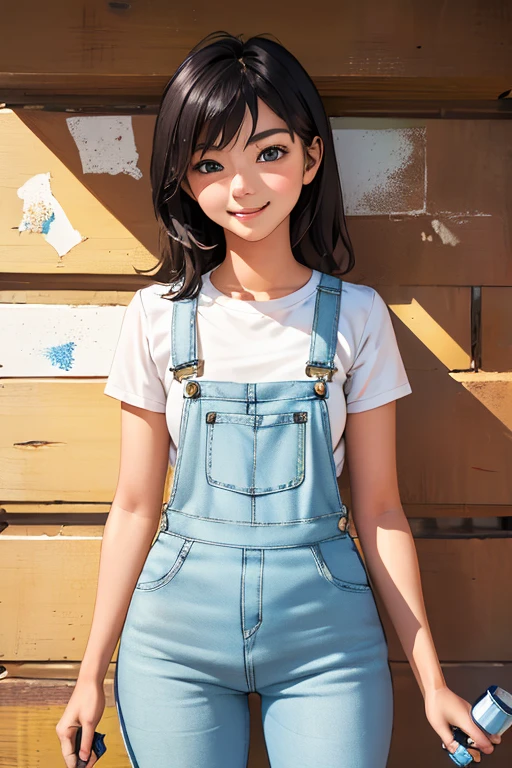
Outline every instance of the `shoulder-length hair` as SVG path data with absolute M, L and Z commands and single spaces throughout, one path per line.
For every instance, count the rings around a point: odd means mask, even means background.
M 224 261 L 226 244 L 223 228 L 206 216 L 197 202 L 180 187 L 185 177 L 201 130 L 206 127 L 205 145 L 201 157 L 210 150 L 219 134 L 222 142 L 214 146 L 221 149 L 229 144 L 241 126 L 247 106 L 253 121 L 251 136 L 256 132 L 258 96 L 286 123 L 292 137 L 297 133 L 306 149 L 317 134 L 323 140 L 324 152 L 320 166 L 312 182 L 304 186 L 290 216 L 291 251 L 298 262 L 322 272 L 344 274 L 353 268 L 355 259 L 345 220 L 341 187 L 331 127 L 320 96 L 312 80 L 297 59 L 282 45 L 261 35 L 250 37 L 246 42 L 226 32 L 219 31 L 210 34 L 195 46 L 166 85 L 162 96 L 154 130 L 150 171 L 153 205 L 159 228 L 159 249 L 158 272 L 151 276 L 157 282 L 174 284 L 166 299 L 194 298 L 202 286 L 201 275 Z M 152 270 L 135 270 L 140 274 Z

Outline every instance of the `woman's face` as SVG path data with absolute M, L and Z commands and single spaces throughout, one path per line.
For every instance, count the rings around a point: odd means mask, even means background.
M 249 145 L 245 146 L 250 134 L 252 119 L 247 108 L 239 134 L 222 150 L 210 150 L 200 159 L 201 143 L 204 139 L 204 132 L 199 138 L 199 143 L 192 156 L 183 189 L 197 201 L 206 215 L 220 226 L 245 240 L 257 241 L 266 237 L 289 216 L 301 193 L 302 185 L 312 181 L 319 167 L 323 150 L 321 137 L 315 137 L 306 156 L 300 138 L 295 134 L 293 141 L 285 124 L 262 100 L 258 98 L 258 119 L 254 137 Z

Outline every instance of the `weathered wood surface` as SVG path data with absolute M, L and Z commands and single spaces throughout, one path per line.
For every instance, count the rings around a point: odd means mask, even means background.
M 0 606 L 0 658 L 12 661 L 80 661 L 83 656 L 92 618 L 97 581 L 102 530 L 100 526 L 71 530 L 51 536 L 13 525 L 0 533 L 0 592 L 3 596 Z M 429 618 L 440 658 L 444 661 L 512 661 L 512 650 L 509 640 L 512 633 L 512 609 L 508 600 L 488 600 L 498 584 L 509 583 L 512 576 L 512 541 L 508 538 L 431 539 L 419 538 L 416 542 Z M 383 612 L 391 660 L 406 659 L 389 621 Z M 460 634 L 460 615 L 475 631 Z
M 0 768 L 54 768 L 64 764 L 55 728 L 72 693 L 74 684 L 73 680 L 43 679 L 39 675 L 32 678 L 7 678 L 0 681 Z M 429 768 L 433 765 L 450 764 L 449 759 L 442 751 L 439 738 L 425 717 L 423 700 L 408 663 L 390 663 L 392 675 L 395 704 L 393 733 L 388 768 L 401 768 L 411 764 L 411 755 L 414 755 L 414 768 Z M 448 685 L 466 700 L 473 702 L 490 684 L 497 683 L 511 691 L 512 685 L 512 664 L 465 664 L 456 663 L 442 665 Z M 108 751 L 103 759 L 113 768 L 128 768 L 129 762 L 123 743 L 114 703 L 112 670 L 105 682 L 106 708 L 96 730 L 106 734 L 105 741 Z M 247 696 L 251 722 L 248 768 L 270 768 L 266 753 L 259 695 L 252 693 Z M 492 764 L 498 768 L 507 768 L 512 760 L 512 741 L 504 736 L 502 743 L 496 747 L 492 757 Z M 18 738 L 11 738 L 14 732 Z
M 376 0 L 357 2 L 325 0 L 315 7 L 314 35 L 305 20 L 310 18 L 311 6 L 304 2 L 294 3 L 292 14 L 289 7 L 265 1 L 254 8 L 230 1 L 219 6 L 200 0 L 191 6 L 170 6 L 163 0 L 115 7 L 93 0 L 86 7 L 58 0 L 42 7 L 32 0 L 26 5 L 10 4 L 3 22 L 8 30 L 0 57 L 0 92 L 4 99 L 17 96 L 35 102 L 68 102 L 72 96 L 98 103 L 122 103 L 138 98 L 140 103 L 156 102 L 164 84 L 191 48 L 212 30 L 226 30 L 246 37 L 268 31 L 299 58 L 324 95 L 378 99 L 384 102 L 394 98 L 495 99 L 510 87 L 511 23 L 506 0 L 494 0 L 484 5 L 474 0 L 424 4 L 415 2 L 406 7 L 398 0 L 383 5 Z M 27 19 L 38 34 L 26 37 Z M 48 40 L 59 40 L 59 46 L 48 45 Z

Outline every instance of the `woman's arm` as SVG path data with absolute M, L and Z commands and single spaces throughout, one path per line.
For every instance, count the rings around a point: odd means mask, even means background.
M 136 407 L 123 402 L 121 409 L 121 450 L 119 474 L 116 491 L 103 533 L 95 607 L 88 641 L 79 672 L 79 679 L 87 678 L 99 681 L 104 679 L 123 626 L 131 597 L 157 528 L 161 513 L 170 439 L 164 414 Z
M 63 714 L 56 727 L 65 764 L 69 768 L 74 768 L 77 764 L 74 748 L 77 725 L 83 725 L 80 756 L 86 763 L 85 768 L 91 768 L 98 759 L 91 750 L 95 727 L 101 719 L 105 705 L 103 682 L 122 629 L 133 592 L 157 529 L 161 513 L 170 439 L 164 414 L 133 406 L 122 401 L 121 414 L 121 446 L 120 467 L 116 491 L 103 533 L 96 598 L 89 637 L 74 690 Z
M 476 742 L 476 746 L 487 754 L 494 750 L 490 740 L 473 722 L 469 714 L 471 705 L 451 691 L 447 687 L 434 645 L 424 605 L 417 554 L 410 528 L 401 504 L 398 487 L 396 465 L 396 401 L 364 412 L 348 414 L 345 433 L 346 449 L 350 479 L 353 517 L 371 579 L 383 601 L 394 626 L 424 698 L 426 713 L 430 723 L 450 751 L 454 752 L 457 746 L 449 724 L 458 726 Z M 500 737 L 492 738 L 498 744 Z

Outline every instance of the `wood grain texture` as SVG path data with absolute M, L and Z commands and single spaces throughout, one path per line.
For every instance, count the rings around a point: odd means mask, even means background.
M 120 408 L 118 403 L 103 394 L 104 380 L 98 382 L 80 378 L 56 380 L 30 379 L 3 379 L 0 391 L 0 418 L 3 424 L 0 439 L 0 483 L 5 500 L 44 501 L 111 502 L 117 481 L 120 439 Z
M 171 7 L 162 0 L 153 0 L 150 14 L 146 4 L 128 4 L 124 10 L 93 0 L 86 8 L 56 0 L 43 8 L 32 0 L 27 6 L 12 5 L 4 22 L 9 30 L 0 59 L 0 86 L 4 94 L 23 91 L 24 96 L 55 100 L 65 95 L 100 94 L 113 99 L 137 93 L 145 104 L 150 97 L 157 98 L 166 81 L 193 46 L 212 30 L 225 29 L 236 34 L 242 29 L 245 37 L 262 32 L 261 18 L 271 18 L 271 24 L 263 27 L 295 54 L 325 93 L 344 95 L 368 95 L 385 100 L 398 94 L 403 98 L 443 94 L 451 97 L 496 99 L 498 94 L 511 87 L 508 69 L 511 48 L 510 19 L 504 0 L 496 0 L 483 6 L 476 0 L 404 5 L 397 0 L 381 5 L 375 0 L 354 3 L 323 0 L 316 9 L 314 35 L 304 20 L 309 17 L 310 6 L 303 2 L 295 3 L 293 11 L 265 0 L 256 8 L 229 2 L 217 7 L 200 0 L 193 6 Z M 40 33 L 27 45 L 23 33 L 27 17 Z M 59 47 L 46 45 L 48 37 L 59 40 Z
M 397 404 L 397 459 L 401 497 L 404 504 L 448 504 L 509 505 L 512 498 L 512 478 L 510 472 L 512 452 L 509 423 L 510 405 L 512 394 L 512 381 L 500 381 L 500 408 L 489 409 L 486 399 L 491 397 L 490 391 L 479 399 L 459 380 L 464 374 L 451 374 L 438 370 L 408 370 L 413 395 Z
M 130 220 L 136 224 L 144 214 L 148 223 L 144 229 L 151 228 L 154 218 L 149 212 L 147 199 L 143 204 L 146 195 L 136 192 L 137 204 L 124 203 L 126 215 L 120 218 L 110 211 L 104 200 L 89 191 L 81 181 L 84 174 L 76 175 L 66 164 L 68 150 L 78 157 L 78 152 L 67 129 L 64 115 L 59 115 L 59 124 L 68 134 L 60 150 L 58 142 L 63 136 L 58 134 L 56 145 L 48 147 L 29 126 L 25 125 L 15 113 L 0 111 L 0 251 L 0 269 L 4 272 L 57 272 L 106 274 L 116 272 L 123 274 L 135 274 L 132 264 L 141 269 L 149 269 L 156 262 L 145 246 L 130 229 Z M 35 173 L 51 173 L 51 189 L 72 225 L 87 239 L 75 246 L 61 258 L 40 233 L 18 232 L 17 228 L 22 218 L 22 202 L 15 192 Z M 129 201 L 141 181 L 122 174 L 125 178 L 110 185 L 112 197 L 117 198 L 120 184 L 124 190 L 123 198 Z M 147 194 L 147 158 L 142 156 L 143 176 Z M 100 177 L 109 189 L 108 174 L 87 174 Z M 148 142 L 143 142 L 147 153 L 149 148 Z M 43 122 L 54 125 L 51 119 Z M 138 206 L 141 214 L 135 213 Z
M 452 286 L 389 286 L 374 286 L 388 305 L 400 352 L 407 371 L 469 369 L 471 360 L 470 309 L 471 294 L 469 288 Z
M 512 539 L 415 539 L 419 562 L 426 607 L 437 652 L 441 661 L 476 662 L 512 662 L 512 649 L 509 639 L 512 632 L 512 607 L 507 600 L 492 599 L 500 590 L 499 584 L 509 583 L 511 577 L 506 572 L 512 568 Z M 390 659 L 394 661 L 406 661 L 406 657 L 382 602 L 379 598 L 378 603 L 388 642 Z M 461 617 L 465 618 L 461 628 Z
M 482 293 L 482 369 L 490 372 L 501 371 L 512 372 L 512 287 L 483 287 Z
M 0 768 L 51 768 L 63 764 L 60 745 L 54 729 L 73 690 L 73 683 L 55 680 L 6 678 L 0 682 Z M 425 717 L 422 697 L 408 663 L 390 663 L 394 694 L 394 723 L 388 768 L 400 768 L 411 763 L 411 754 L 414 755 L 414 768 L 429 768 L 433 765 L 450 765 L 449 758 L 443 754 L 439 738 Z M 511 691 L 512 686 L 512 664 L 466 664 L 443 664 L 443 671 L 448 685 L 457 693 L 471 703 L 492 684 L 496 683 Z M 106 733 L 105 741 L 108 751 L 103 759 L 113 768 L 129 768 L 129 762 L 123 743 L 113 697 L 112 682 L 109 678 L 104 685 L 107 705 L 96 730 Z M 248 698 L 250 717 L 250 736 L 248 768 L 269 768 L 261 711 L 261 699 L 257 693 L 249 693 Z M 512 762 L 512 741 L 504 736 L 502 743 L 495 748 L 491 761 L 497 768 L 506 768 Z M 14 732 L 18 735 L 16 739 L 11 738 Z
M 98 525 L 83 533 L 71 528 L 68 534 L 44 534 L 10 525 L 0 536 L 0 591 L 3 597 L 0 607 L 0 658 L 12 661 L 47 661 L 76 662 L 82 658 L 91 624 L 97 580 L 102 531 Z M 487 599 L 499 592 L 500 586 L 511 579 L 512 539 L 416 539 L 427 609 L 439 655 L 443 661 L 512 661 L 512 652 L 508 639 L 512 631 L 512 611 L 507 601 Z M 389 638 L 390 658 L 399 661 L 405 658 L 384 610 L 383 617 Z M 460 614 L 464 616 L 466 624 L 476 629 L 461 636 L 459 629 Z

